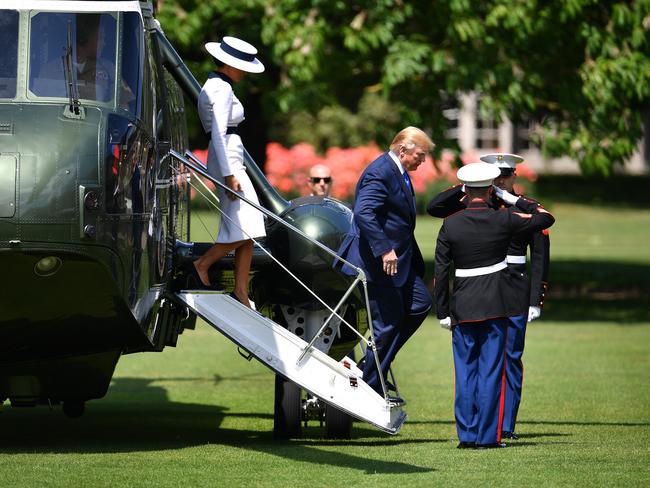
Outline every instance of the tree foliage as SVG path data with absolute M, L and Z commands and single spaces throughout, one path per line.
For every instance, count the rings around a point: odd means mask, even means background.
M 623 163 L 634 151 L 642 135 L 642 114 L 650 108 L 650 0 L 486 0 L 479 2 L 468 0 L 237 0 L 164 0 L 158 14 L 169 37 L 194 61 L 204 41 L 232 32 L 257 43 L 271 73 L 258 87 L 265 95 L 265 109 L 269 120 L 284 128 L 288 113 L 311 117 L 320 124 L 324 111 L 338 108 L 358 117 L 360 101 L 369 93 L 383 98 L 387 110 L 364 119 L 376 130 L 374 139 L 382 143 L 406 123 L 422 126 L 431 131 L 440 148 L 451 144 L 443 138 L 448 122 L 441 113 L 461 92 L 480 92 L 482 109 L 498 119 L 503 114 L 515 121 L 527 116 L 539 122 L 538 142 L 549 155 L 568 155 L 579 161 L 584 171 L 609 174 L 614 165 Z M 191 66 L 204 69 L 203 63 Z

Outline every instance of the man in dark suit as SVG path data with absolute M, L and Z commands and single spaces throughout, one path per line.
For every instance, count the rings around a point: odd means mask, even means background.
M 353 222 L 339 249 L 339 255 L 365 272 L 367 280 L 373 339 L 384 382 L 390 366 L 398 351 L 423 322 L 432 306 L 431 297 L 422 279 L 424 272 L 424 261 L 414 236 L 416 221 L 415 198 L 408 172 L 416 170 L 424 161 L 427 152 L 433 149 L 434 145 L 430 138 L 420 129 L 408 126 L 397 134 L 390 145 L 390 150 L 379 157 L 365 169 L 358 182 L 356 191 Z M 363 365 L 363 380 L 379 393 L 383 395 L 381 380 L 372 347 L 368 347 Z M 356 275 L 356 271 L 345 264 L 342 269 L 347 274 Z M 396 396 L 388 397 L 394 404 L 404 404 L 403 400 Z
M 512 307 L 511 290 L 508 282 L 507 257 L 508 249 L 513 236 L 540 231 L 551 226 L 555 219 L 537 203 L 494 187 L 500 198 L 518 211 L 488 207 L 493 179 L 500 175 L 500 169 L 494 165 L 482 162 L 466 165 L 458 171 L 458 178 L 466 185 L 467 207 L 446 218 L 439 232 L 435 256 L 435 292 L 438 317 L 442 326 L 453 329 L 453 345 L 455 372 L 455 416 L 460 448 L 475 447 L 506 447 L 501 443 L 506 375 L 506 363 L 505 350 L 508 332 L 509 317 L 519 312 Z M 449 294 L 449 276 L 454 267 L 453 293 Z

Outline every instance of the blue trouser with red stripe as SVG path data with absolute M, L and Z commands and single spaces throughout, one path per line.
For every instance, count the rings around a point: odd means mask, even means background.
M 509 318 L 508 333 L 506 349 L 506 354 L 507 358 L 506 365 L 506 384 L 505 401 L 503 425 L 503 431 L 510 432 L 514 432 L 517 415 L 522 396 L 523 374 L 524 371 L 522 359 L 524 349 L 527 320 L 527 315 L 522 315 Z
M 472 442 L 480 445 L 499 443 L 501 439 L 505 386 L 505 352 L 508 328 L 508 319 L 500 318 L 478 322 L 460 323 L 453 328 L 453 348 L 455 371 L 455 414 L 458 437 L 461 442 Z

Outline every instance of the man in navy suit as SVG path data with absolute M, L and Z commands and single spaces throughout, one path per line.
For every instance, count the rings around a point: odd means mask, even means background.
M 389 368 L 398 351 L 423 322 L 432 306 L 432 299 L 422 279 L 424 272 L 424 261 L 414 236 L 416 222 L 415 197 L 408 172 L 416 170 L 424 161 L 426 154 L 435 147 L 430 138 L 419 128 L 407 127 L 399 132 L 392 141 L 389 151 L 381 155 L 368 166 L 359 179 L 356 189 L 353 222 L 338 252 L 341 257 L 364 271 L 367 278 L 373 337 L 384 381 Z M 373 350 L 368 346 L 363 365 L 364 381 L 379 393 L 383 393 Z M 347 274 L 356 275 L 356 271 L 345 264 L 341 269 Z M 389 397 L 394 404 L 404 404 L 403 400 L 397 396 Z

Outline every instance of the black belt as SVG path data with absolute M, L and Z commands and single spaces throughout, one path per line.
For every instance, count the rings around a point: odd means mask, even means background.
M 239 127 L 237 126 L 228 126 L 226 132 L 227 135 L 232 134 L 239 134 Z M 211 132 L 207 133 L 206 134 L 206 138 L 207 136 L 208 140 L 211 140 Z

